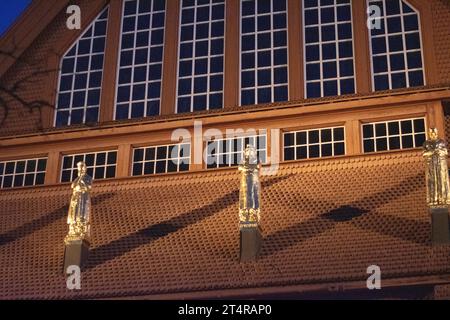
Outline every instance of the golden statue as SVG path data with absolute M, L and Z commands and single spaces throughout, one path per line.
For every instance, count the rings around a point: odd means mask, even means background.
M 90 220 L 91 198 L 90 194 L 92 187 L 92 179 L 87 173 L 86 163 L 82 162 L 77 163 L 78 177 L 73 182 L 71 186 L 72 192 L 67 222 L 69 226 L 69 231 L 65 239 L 66 244 L 73 241 L 85 240 L 89 242 L 90 234 Z
M 240 227 L 257 227 L 260 219 L 260 186 L 259 175 L 260 165 L 257 158 L 257 150 L 252 146 L 248 144 L 244 152 L 244 162 L 239 166 L 239 170 L 241 173 L 239 202 L 239 209 Z
M 447 207 L 450 203 L 450 195 L 448 167 L 447 163 L 448 153 L 446 144 L 443 140 L 438 138 L 438 132 L 436 128 L 430 128 L 428 135 L 429 140 L 424 143 L 423 157 L 425 158 L 426 166 L 427 202 L 430 208 L 443 207 Z

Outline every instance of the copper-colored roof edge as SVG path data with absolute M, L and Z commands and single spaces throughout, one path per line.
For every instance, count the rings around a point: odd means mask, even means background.
M 449 94 L 445 96 L 450 98 L 450 82 L 441 84 L 411 88 L 406 88 L 384 91 L 338 96 L 308 99 L 292 100 L 285 102 L 278 102 L 274 103 L 245 106 L 237 106 L 213 110 L 201 111 L 190 113 L 174 114 L 134 119 L 108 121 L 103 123 L 98 123 L 91 125 L 87 124 L 60 128 L 49 128 L 36 132 L 20 134 L 0 136 L 0 140 L 12 140 L 22 138 L 27 138 L 41 136 L 48 136 L 72 133 L 86 131 L 113 129 L 151 124 L 172 123 L 177 121 L 198 120 L 220 116 L 235 115 L 253 113 L 275 110 L 298 108 L 311 108 L 334 103 L 340 103 L 383 98 L 397 96 L 402 96 L 414 94 L 429 93 L 447 91 Z M 323 112 L 328 110 L 326 108 L 320 111 Z
M 368 167 L 382 165 L 381 161 L 393 161 L 396 163 L 402 163 L 417 162 L 421 160 L 419 149 L 410 149 L 406 150 L 398 150 L 379 153 L 363 154 L 311 159 L 299 160 L 280 163 L 278 170 L 273 176 L 316 171 L 318 167 L 323 171 L 332 171 L 338 169 L 337 166 Z M 109 188 L 113 185 L 129 188 L 135 187 L 139 188 L 146 183 L 150 183 L 154 186 L 176 184 L 184 182 L 190 182 L 194 179 L 200 178 L 205 180 L 212 179 L 223 178 L 227 180 L 232 179 L 238 174 L 237 167 L 229 168 L 205 169 L 194 171 L 161 174 L 152 176 L 132 176 L 103 180 L 94 182 L 94 193 L 98 191 L 102 192 L 104 188 Z M 69 191 L 70 182 L 56 184 L 6 189 L 0 189 L 0 196 L 16 194 L 22 196 L 26 193 L 37 194 L 41 192 L 58 191 L 65 193 Z M 270 175 L 262 177 L 270 179 Z M 271 166 L 264 166 L 268 168 Z
M 280 286 L 274 286 L 212 290 L 183 292 L 162 294 L 126 296 L 118 297 L 101 298 L 101 300 L 191 300 L 214 299 L 236 299 L 245 297 L 254 299 L 266 295 L 286 295 L 340 292 L 348 292 L 367 289 L 366 281 L 345 281 L 341 282 L 329 282 Z M 423 276 L 402 277 L 382 279 L 381 284 L 382 288 L 399 288 L 404 287 L 442 285 L 450 284 L 450 273 L 446 274 L 442 274 Z

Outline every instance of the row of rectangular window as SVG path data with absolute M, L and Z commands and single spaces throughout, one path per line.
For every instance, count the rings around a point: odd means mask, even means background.
M 363 152 L 366 153 L 413 148 L 420 148 L 426 140 L 425 118 L 415 118 L 397 120 L 368 123 L 363 124 L 361 128 L 362 134 Z M 283 157 L 285 161 L 346 155 L 345 138 L 345 129 L 342 125 L 337 127 L 284 132 L 283 137 Z M 133 148 L 132 175 L 135 176 L 190 171 L 191 145 L 187 143 Z M 254 135 L 219 139 L 209 141 L 205 150 L 207 169 L 236 166 L 242 162 L 244 149 L 249 144 L 255 146 L 259 161 L 267 164 L 267 134 Z M 60 182 L 71 182 L 77 177 L 77 163 L 81 161 L 85 162 L 87 167 L 87 173 L 95 179 L 104 179 L 116 177 L 117 157 L 117 150 L 63 155 Z M 0 162 L 0 188 L 6 188 L 39 185 L 44 184 L 47 158 L 30 159 Z

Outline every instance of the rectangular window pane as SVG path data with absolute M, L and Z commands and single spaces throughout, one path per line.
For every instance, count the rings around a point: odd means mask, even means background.
M 425 118 L 416 118 L 414 119 L 408 119 L 380 122 L 368 123 L 362 125 L 363 143 L 363 147 L 364 153 L 376 152 L 413 148 L 418 148 L 422 146 L 426 139 Z
M 93 179 L 99 179 L 114 178 L 116 175 L 117 155 L 117 151 L 100 151 L 102 152 L 97 152 L 78 154 L 64 155 L 62 161 L 63 165 L 61 173 L 61 182 L 68 182 L 72 181 L 76 178 L 78 173 L 77 168 L 77 163 L 81 161 L 86 162 L 87 172 Z
M 120 52 L 118 64 L 115 119 L 118 120 L 160 115 L 160 103 L 161 97 L 163 53 L 165 20 L 166 1 L 134 0 L 125 0 L 124 4 L 122 22 Z
M 349 94 L 355 93 L 355 81 L 352 24 L 352 12 L 351 1 L 315 1 L 303 0 L 304 8 L 303 12 L 304 24 L 305 80 L 305 90 L 307 98 L 313 98 Z
M 0 162 L 0 189 L 5 188 L 32 186 L 40 185 L 44 184 L 47 161 L 47 158 L 38 158 L 34 159 L 26 159 L 22 160 L 6 161 Z
M 344 127 L 331 127 L 329 128 L 314 129 L 288 132 L 284 132 L 284 144 L 283 148 L 284 154 L 284 161 L 296 160 L 313 158 L 345 155 L 345 131 Z
M 243 159 L 243 153 L 247 145 L 250 144 L 255 147 L 257 151 L 258 159 L 261 163 L 267 163 L 267 138 L 266 134 L 262 134 L 256 135 L 243 136 L 220 139 L 212 140 L 207 143 L 207 167 L 208 169 L 224 167 L 230 167 L 239 165 Z
M 181 20 L 179 34 L 179 45 L 177 87 L 177 113 L 189 112 L 222 108 L 223 104 L 224 66 L 225 2 L 220 0 L 195 1 L 183 1 L 180 10 Z
M 240 89 L 240 103 L 242 106 L 256 104 L 288 100 L 288 61 L 287 38 L 287 19 L 286 0 L 267 0 L 263 1 L 247 0 L 241 0 L 240 43 Z
M 154 146 L 135 148 L 133 152 L 133 160 L 132 175 L 134 176 L 149 175 L 172 172 L 176 172 L 189 171 L 190 157 L 190 144 L 175 144 L 171 145 L 164 145 Z

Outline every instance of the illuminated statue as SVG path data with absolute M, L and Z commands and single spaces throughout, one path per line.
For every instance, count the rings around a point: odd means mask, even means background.
M 254 227 L 258 226 L 260 218 L 260 188 L 259 173 L 260 165 L 258 162 L 256 149 L 248 144 L 244 152 L 244 162 L 239 166 L 239 170 L 241 173 L 240 188 L 239 207 L 240 227 Z
M 427 202 L 430 208 L 443 207 L 447 207 L 450 203 L 448 166 L 447 163 L 448 153 L 446 144 L 443 140 L 438 138 L 438 133 L 436 128 L 429 129 L 429 139 L 424 144 L 423 156 L 425 159 L 427 167 L 426 170 L 427 198 Z
M 77 163 L 78 177 L 73 182 L 71 186 L 72 192 L 67 222 L 69 226 L 69 232 L 65 239 L 66 244 L 72 241 L 83 240 L 89 241 L 90 235 L 90 221 L 91 199 L 90 193 L 92 188 L 92 178 L 86 173 L 87 169 L 84 162 Z

